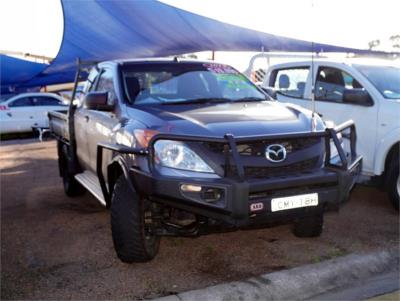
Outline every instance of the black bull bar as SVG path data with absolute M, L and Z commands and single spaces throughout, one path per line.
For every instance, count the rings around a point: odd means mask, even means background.
M 157 134 L 151 139 L 147 148 L 135 148 L 117 144 L 103 143 L 98 143 L 97 148 L 97 173 L 102 191 L 107 204 L 109 204 L 111 199 L 111 194 L 106 184 L 102 169 L 103 163 L 103 150 L 106 149 L 121 154 L 131 154 L 139 156 L 149 156 L 148 162 L 150 171 L 154 172 L 154 145 L 157 140 L 170 140 L 186 142 L 204 142 L 229 144 L 229 151 L 224 151 L 226 162 L 229 162 L 231 156 L 236 167 L 237 177 L 239 181 L 245 181 L 245 173 L 243 164 L 237 148 L 237 143 L 248 143 L 256 141 L 265 140 L 304 138 L 325 138 L 325 149 L 326 153 L 324 162 L 324 166 L 330 168 L 343 171 L 351 170 L 362 161 L 362 157 L 356 155 L 356 131 L 354 122 L 350 120 L 332 128 L 327 128 L 323 131 L 305 132 L 300 132 L 284 134 L 245 136 L 235 137 L 231 134 L 225 134 L 224 137 L 208 137 L 170 134 Z M 340 159 L 340 164 L 335 164 L 331 163 L 331 141 L 333 141 Z M 342 132 L 342 138 L 349 139 L 350 148 L 350 152 L 347 156 L 337 135 Z M 343 133 L 343 132 L 349 129 L 349 133 Z

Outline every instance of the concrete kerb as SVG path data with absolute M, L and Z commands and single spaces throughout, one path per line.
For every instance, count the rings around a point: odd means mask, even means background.
M 361 255 L 359 254 L 354 254 L 325 261 L 320 263 L 307 265 L 287 270 L 262 275 L 258 277 L 253 277 L 243 281 L 232 282 L 181 293 L 160 298 L 154 300 L 161 301 L 226 301 L 230 300 L 234 301 L 257 300 L 304 300 L 322 294 L 331 290 L 350 285 L 354 282 L 361 280 L 386 271 L 391 271 L 395 269 L 399 269 L 399 249 L 394 249 Z

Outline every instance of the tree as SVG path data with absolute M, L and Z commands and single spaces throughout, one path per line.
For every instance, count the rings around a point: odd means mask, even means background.
M 393 49 L 394 48 L 400 48 L 400 34 L 395 34 L 397 35 L 393 35 L 388 39 L 391 41 Z
M 380 44 L 380 40 L 378 39 L 374 40 L 373 40 L 368 43 L 369 49 L 369 50 L 373 50 L 371 49 L 378 47 Z

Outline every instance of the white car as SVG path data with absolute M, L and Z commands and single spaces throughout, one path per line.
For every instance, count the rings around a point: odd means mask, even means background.
M 384 60 L 358 59 L 335 60 L 331 59 L 318 59 L 310 61 L 293 62 L 275 65 L 269 68 L 263 82 L 262 87 L 272 93 L 278 101 L 294 103 L 312 110 L 312 81 L 314 85 L 315 109 L 324 119 L 339 124 L 350 119 L 355 121 L 357 133 L 357 152 L 363 156 L 363 174 L 369 176 L 380 176 L 387 190 L 395 208 L 399 209 L 400 191 L 399 160 L 400 136 L 400 65 L 394 61 Z
M 33 130 L 33 127 L 44 128 L 48 127 L 48 118 L 47 114 L 49 111 L 64 110 L 68 108 L 63 102 L 63 98 L 54 93 L 24 93 L 22 94 L 16 95 L 0 101 L 0 134 L 16 133 L 25 132 L 29 132 Z

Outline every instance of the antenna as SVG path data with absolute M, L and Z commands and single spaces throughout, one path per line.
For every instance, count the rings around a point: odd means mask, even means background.
M 314 68 L 314 42 L 312 38 L 311 45 L 311 93 L 312 111 L 311 130 L 313 132 L 317 131 L 316 130 L 317 123 L 316 116 L 315 97 L 315 87 Z M 312 1 L 311 0 L 312 11 L 314 7 L 314 2 Z
M 314 43 L 312 40 L 311 47 L 311 52 L 312 50 L 311 57 L 311 94 L 312 108 L 312 112 L 314 116 L 315 112 L 315 84 L 314 67 Z

